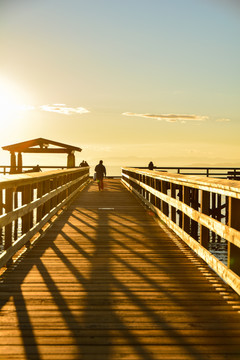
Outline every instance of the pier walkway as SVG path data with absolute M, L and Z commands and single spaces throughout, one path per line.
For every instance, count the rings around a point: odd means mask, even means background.
M 133 360 L 209 360 L 240 359 L 240 300 L 238 295 L 227 285 L 182 241 L 147 209 L 117 180 L 107 179 L 104 192 L 98 192 L 96 183 L 90 183 L 60 216 L 48 231 L 13 267 L 6 271 L 0 285 L 0 359 L 55 360 L 85 359 L 90 360 L 116 360 L 120 359 Z

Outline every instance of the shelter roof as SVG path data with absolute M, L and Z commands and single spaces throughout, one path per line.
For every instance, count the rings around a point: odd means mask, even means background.
M 2 147 L 3 150 L 7 150 L 11 152 L 37 153 L 69 153 L 72 151 L 77 151 L 81 152 L 82 150 L 81 148 L 74 146 L 50 140 L 43 138 L 38 138 L 36 139 L 5 146 Z

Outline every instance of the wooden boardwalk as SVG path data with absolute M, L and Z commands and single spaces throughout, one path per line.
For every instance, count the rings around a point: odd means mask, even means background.
M 124 188 L 118 180 L 107 180 L 107 188 L 102 192 L 98 192 L 96 183 L 92 183 L 84 189 L 65 212 L 63 212 L 44 237 L 20 260 L 16 266 L 5 273 L 0 285 L 0 302 L 1 306 L 0 319 L 0 359 L 17 359 L 38 360 L 43 359 L 70 360 L 75 359 L 100 360 L 168 360 L 209 360 L 240 359 L 240 299 L 219 277 L 178 238 L 163 225 L 157 223 L 152 213 L 143 207 L 133 195 Z

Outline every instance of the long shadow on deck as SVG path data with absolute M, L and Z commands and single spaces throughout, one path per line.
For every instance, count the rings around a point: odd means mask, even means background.
M 134 211 L 131 217 L 134 224 L 140 226 L 131 228 L 124 215 L 116 215 L 100 208 L 112 206 L 113 201 L 108 192 L 116 192 L 117 202 L 123 194 L 119 191 L 120 185 L 109 182 L 108 189 L 102 193 L 86 190 L 71 206 L 73 213 L 69 210 L 60 217 L 57 223 L 63 218 L 65 222 L 58 230 L 62 238 L 62 242 L 72 249 L 70 255 L 62 250 L 57 235 L 47 242 L 48 234 L 21 260 L 14 270 L 8 271 L 4 276 L 0 288 L 2 292 L 0 296 L 1 308 L 5 309 L 4 305 L 12 301 L 18 320 L 11 325 L 4 323 L 3 329 L 12 329 L 18 325 L 24 345 L 21 350 L 16 348 L 16 352 L 24 353 L 27 360 L 47 359 L 47 355 L 43 356 L 42 349 L 36 334 L 40 330 L 49 330 L 54 340 L 63 336 L 50 350 L 60 354 L 63 347 L 66 354 L 66 359 L 94 359 L 108 360 L 121 358 L 121 354 L 135 354 L 139 360 L 161 360 L 161 354 L 151 351 L 151 345 L 163 345 L 159 336 L 156 344 L 149 334 L 146 339 L 141 337 L 141 332 L 163 331 L 165 337 L 169 337 L 169 346 L 181 347 L 187 359 L 204 360 L 210 357 L 187 339 L 181 335 L 183 329 L 192 329 L 190 324 L 174 327 L 160 307 L 165 309 L 169 302 L 182 310 L 182 314 L 191 320 L 197 318 L 191 308 L 184 305 L 187 301 L 206 304 L 206 311 L 209 305 L 208 293 L 202 293 L 202 287 L 197 284 L 194 293 L 189 293 L 189 273 L 186 269 L 187 258 L 184 254 L 176 255 L 173 260 L 178 263 L 178 272 L 173 271 L 169 274 L 169 268 L 164 260 L 161 264 L 154 255 L 157 240 L 146 234 L 145 229 L 134 216 Z M 47 291 L 37 297 L 25 294 L 22 286 L 33 268 L 37 268 Z M 194 327 L 203 331 L 221 329 L 224 335 L 227 318 L 214 311 L 212 315 L 207 310 L 208 318 L 199 316 L 199 323 Z M 171 274 L 171 281 L 175 283 L 179 281 L 178 273 L 185 274 L 185 280 L 181 284 L 181 292 L 189 296 L 189 300 L 175 291 L 166 289 L 166 284 L 161 284 L 152 274 L 164 273 L 167 280 Z M 51 311 L 48 318 L 39 319 L 42 309 L 49 310 L 49 305 L 57 309 L 59 318 L 53 317 L 56 322 L 51 321 Z M 62 281 L 55 280 L 54 264 L 59 267 L 62 263 Z M 72 276 L 71 287 L 64 291 L 65 274 Z M 84 205 L 87 195 L 94 198 L 96 206 L 89 207 Z M 216 302 L 227 306 L 227 301 L 216 291 Z M 45 261 L 44 254 L 50 248 L 52 252 L 52 262 Z M 34 303 L 40 310 L 38 315 L 34 317 L 30 309 Z M 136 201 L 127 193 L 127 204 L 137 205 Z M 240 315 L 233 311 L 235 319 L 230 315 L 232 321 L 237 324 Z M 234 345 L 237 359 L 240 353 L 240 346 Z M 174 245 L 169 238 L 169 245 L 163 246 L 161 251 Z M 224 359 L 226 354 L 219 352 L 219 359 Z M 137 280 L 136 285 L 131 282 L 132 276 Z M 240 299 L 230 292 L 232 299 Z M 69 336 L 63 335 L 66 328 Z M 181 262 L 179 256 L 186 259 Z M 138 250 L 133 249 L 135 243 Z M 124 256 L 127 251 L 129 258 Z M 12 347 L 11 354 L 15 353 Z M 116 349 L 121 352 L 116 354 Z

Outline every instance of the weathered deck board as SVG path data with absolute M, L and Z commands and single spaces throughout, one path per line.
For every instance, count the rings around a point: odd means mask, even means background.
M 200 259 L 170 231 L 158 225 L 155 221 L 152 213 L 147 210 L 116 180 L 107 180 L 107 187 L 104 192 L 98 192 L 96 183 L 89 185 L 59 218 L 40 241 L 21 259 L 15 267 L 6 272 L 0 284 L 1 323 L 0 336 L 0 359 L 37 360 L 70 360 L 74 359 L 99 360 L 116 360 L 120 359 L 135 360 L 209 360 L 240 359 L 240 298 Z

